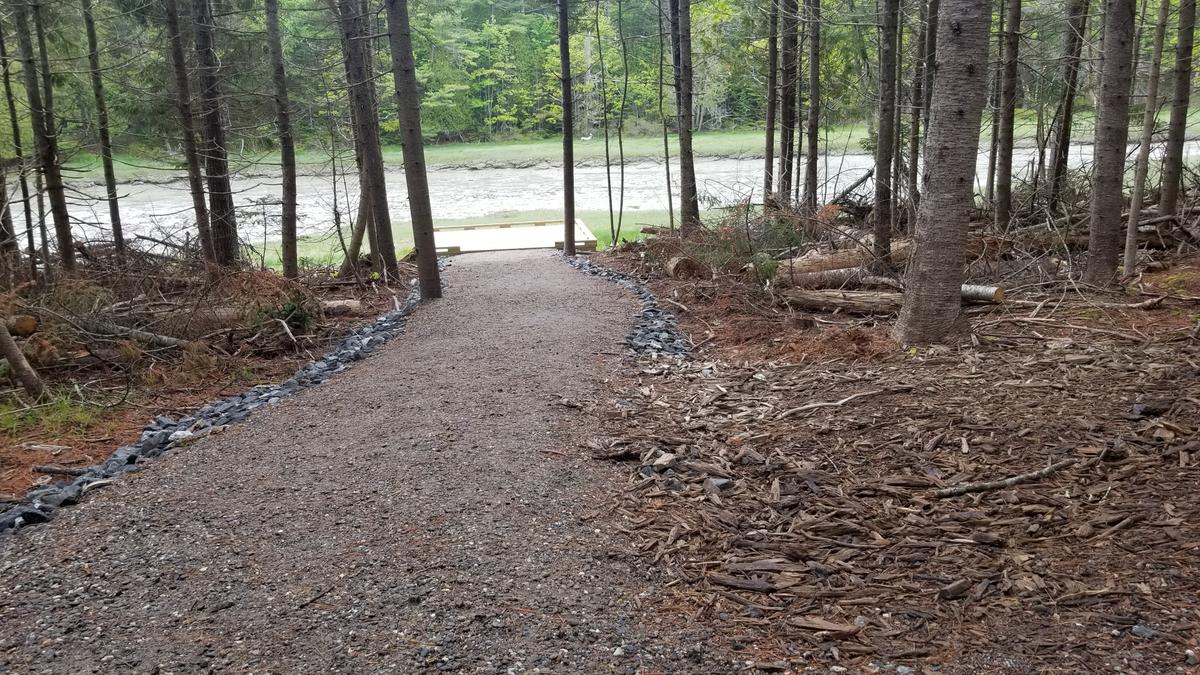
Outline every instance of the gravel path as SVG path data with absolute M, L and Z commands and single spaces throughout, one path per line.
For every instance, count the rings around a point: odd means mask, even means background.
M 404 334 L 346 373 L 256 413 L 247 422 L 196 443 L 88 495 L 83 504 L 66 509 L 51 524 L 26 530 L 0 544 L 0 672 L 162 671 L 347 672 L 635 672 L 719 672 L 731 669 L 704 652 L 704 633 L 665 626 L 649 607 L 662 591 L 642 560 L 632 557 L 603 509 L 624 479 L 619 469 L 586 459 L 576 442 L 594 428 L 594 417 L 558 403 L 589 398 L 598 380 L 617 366 L 636 302 L 617 286 L 571 269 L 548 252 L 510 252 L 460 257 L 449 270 L 447 298 L 417 311 Z

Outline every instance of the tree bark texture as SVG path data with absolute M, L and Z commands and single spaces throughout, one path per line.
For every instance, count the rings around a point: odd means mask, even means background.
M 1159 206 L 1159 215 L 1172 215 L 1177 213 L 1183 166 L 1183 148 L 1185 141 L 1188 110 L 1190 103 L 1196 8 L 1196 0 L 1179 0 L 1179 16 L 1174 73 L 1174 93 L 1162 174 L 1162 189 Z
M 413 52 L 409 15 L 408 0 L 386 0 L 391 54 L 392 58 L 406 183 L 418 269 L 421 299 L 426 300 L 440 298 L 442 294 L 423 144 L 420 109 L 420 95 Z M 573 220 L 565 224 L 573 236 L 574 226 Z
M 770 0 L 767 54 L 767 80 L 765 132 L 764 179 L 763 195 L 765 204 L 771 200 L 774 184 L 774 165 L 776 113 L 778 101 L 778 46 L 779 4 L 778 0 Z
M 994 224 L 1000 228 L 1007 228 L 1012 216 L 1012 188 L 1013 150 L 1019 55 L 1019 48 L 1022 12 L 1022 0 L 1008 0 L 1006 26 L 1003 35 L 1003 66 L 999 99 L 995 191 Z
M 876 258 L 876 269 L 881 271 L 889 265 L 892 222 L 892 164 L 895 139 L 895 112 L 896 84 L 895 77 L 897 58 L 896 50 L 898 30 L 899 0 L 881 0 L 880 71 L 877 142 L 875 156 L 874 251 Z
M 181 30 L 177 0 L 164 0 L 164 11 L 170 47 L 170 57 L 175 87 L 175 107 L 179 120 L 190 193 L 196 225 L 205 261 L 213 262 L 214 258 L 204 180 L 195 131 L 195 116 L 192 108 L 191 89 L 185 56 L 185 40 Z
M 1128 122 L 1135 26 L 1135 0 L 1105 0 L 1106 27 L 1103 47 L 1105 55 L 1095 136 L 1095 154 L 1090 214 L 1088 260 L 1082 280 L 1093 285 L 1106 285 L 1113 282 L 1122 248 L 1121 233 L 1125 160 L 1129 126 Z
M 119 198 L 113 160 L 108 111 L 104 90 L 98 43 L 91 0 L 81 0 L 81 6 L 88 46 L 88 55 L 90 75 L 97 118 L 97 130 L 106 192 L 106 196 L 115 250 L 118 256 L 124 256 L 125 244 L 119 206 Z
M 576 256 L 575 224 L 574 155 L 573 150 L 574 127 L 572 83 L 570 61 L 570 46 L 569 21 L 570 15 L 569 0 L 557 0 L 562 118 L 564 217 L 564 256 Z
M 804 191 L 805 206 L 809 212 L 815 212 L 817 208 L 818 154 L 821 95 L 820 73 L 821 55 L 821 0 L 806 0 L 808 9 L 809 61 L 808 65 L 809 83 L 808 89 L 809 103 L 807 121 L 807 141 L 808 149 L 806 157 Z
M 45 94 L 39 81 L 39 68 L 36 64 L 26 2 L 13 3 L 15 18 L 31 124 L 38 156 L 38 167 L 48 197 L 63 269 L 70 270 L 75 269 L 75 254 L 58 153 L 56 124 L 53 118 L 53 107 L 51 102 L 43 98 Z M 40 5 L 35 1 L 28 4 L 33 13 L 34 24 L 40 47 L 44 46 L 44 31 L 41 26 Z M 48 65 L 48 59 L 42 59 L 41 70 Z M 49 270 L 49 260 L 43 260 L 44 267 Z M 50 81 L 47 76 L 42 78 L 45 83 Z
M 693 77 L 691 35 L 690 0 L 677 0 L 679 9 L 678 28 L 679 56 L 679 95 L 680 99 L 679 114 L 680 173 L 681 185 L 681 230 L 684 237 L 700 228 L 699 204 L 694 162 L 693 141 Z
M 974 188 L 977 148 L 989 74 L 987 54 L 990 37 L 990 0 L 942 0 L 939 12 L 937 45 L 938 59 L 931 100 L 932 105 L 926 141 L 927 168 L 923 175 L 922 197 L 914 233 L 914 250 L 906 279 L 904 304 L 895 328 L 896 339 L 903 344 L 929 343 L 947 339 L 961 325 L 962 261 L 967 241 L 969 217 L 974 207 Z
M 266 0 L 267 36 L 271 57 L 276 123 L 281 155 L 282 190 L 281 199 L 281 253 L 283 273 L 286 278 L 295 278 L 299 275 L 297 243 L 297 187 L 295 142 L 290 117 L 290 107 L 279 24 L 279 13 L 278 0 Z
M 236 265 L 240 257 L 236 217 L 227 159 L 226 126 L 223 119 L 219 64 L 215 41 L 215 21 L 210 0 L 194 0 L 193 20 L 200 89 L 202 132 L 201 151 L 204 159 L 209 201 L 210 233 L 214 263 L 222 268 Z
M 1127 224 L 1123 264 L 1126 276 L 1135 270 L 1138 241 L 1138 233 L 1144 189 L 1147 177 L 1150 154 L 1158 108 L 1158 96 L 1161 74 L 1161 62 L 1167 22 L 1170 10 L 1171 0 L 1161 0 L 1155 27 L 1149 75 L 1144 109 L 1142 130 L 1135 167 L 1135 176 L 1132 191 L 1130 213 Z
M 1063 94 L 1059 105 L 1058 124 L 1051 167 L 1050 186 L 1050 204 L 1056 206 L 1062 193 L 1066 176 L 1068 158 L 1072 135 L 1074 105 L 1077 94 L 1083 45 L 1090 0 L 1070 0 L 1068 7 L 1068 17 L 1063 54 Z
M 393 279 L 399 274 L 391 227 L 380 138 L 377 91 L 374 83 L 369 26 L 362 7 L 352 0 L 339 0 L 339 4 L 350 99 L 356 131 L 355 135 L 361 155 L 360 166 L 360 190 L 368 206 L 369 221 L 366 227 L 377 271 Z

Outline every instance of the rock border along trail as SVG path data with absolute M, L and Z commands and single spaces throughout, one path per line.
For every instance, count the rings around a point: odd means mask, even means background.
M 719 672 L 733 669 L 705 652 L 703 631 L 666 626 L 649 608 L 663 590 L 645 562 L 628 554 L 604 508 L 625 477 L 621 469 L 588 460 L 578 443 L 596 430 L 594 417 L 563 404 L 592 397 L 605 374 L 617 367 L 636 302 L 618 287 L 564 266 L 552 252 L 483 253 L 459 258 L 448 273 L 448 296 L 409 317 L 406 334 L 327 382 L 261 408 L 246 422 L 205 438 L 95 492 L 45 526 L 28 528 L 0 543 L 0 671 L 79 672 L 105 671 L 410 672 L 457 670 L 468 672 Z

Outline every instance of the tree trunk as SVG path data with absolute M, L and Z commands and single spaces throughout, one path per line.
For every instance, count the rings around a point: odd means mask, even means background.
M 673 188 L 671 174 L 669 144 L 668 125 L 664 99 L 665 42 L 664 35 L 665 31 L 662 0 L 655 0 L 658 14 L 658 62 L 657 99 L 658 109 L 661 125 L 664 154 L 664 167 L 666 183 L 666 192 L 670 229 L 673 233 L 675 229 L 675 218 L 672 192 Z M 565 38 L 560 32 L 560 40 L 569 39 L 569 33 Z M 769 193 L 770 183 L 769 177 L 766 184 Z M 771 163 L 768 156 L 768 168 Z M 768 194 L 764 193 L 764 202 Z M 772 144 L 768 137 L 768 145 Z
M 32 367 L 15 341 L 9 331 L 6 318 L 0 320 L 0 355 L 6 359 L 10 369 L 22 385 L 29 396 L 36 400 L 41 399 L 45 392 L 44 384 L 36 372 Z
M 913 256 L 907 276 L 904 302 L 894 334 L 901 344 L 930 343 L 948 338 L 960 324 L 961 310 L 962 260 L 966 246 L 968 221 L 974 206 L 974 180 L 982 111 L 987 92 L 991 0 L 942 0 L 937 31 L 938 67 L 933 83 L 931 116 L 926 139 L 927 166 L 923 178 L 923 195 L 915 227 Z
M 998 136 L 997 141 L 994 224 L 1000 228 L 1007 228 L 1012 216 L 1012 182 L 1014 129 L 1017 89 L 1019 46 L 1022 12 L 1022 0 L 1008 0 L 1006 26 L 1003 36 L 1003 68 L 1000 86 Z
M 924 63 L 924 80 L 923 89 L 924 99 L 922 105 L 922 117 L 921 124 L 928 131 L 931 106 L 931 101 L 933 89 L 933 81 L 936 71 L 937 41 L 940 7 L 940 0 L 929 0 Z
M 1180 0 L 1179 17 L 1174 74 L 1174 93 L 1162 174 L 1162 187 L 1158 213 L 1162 215 L 1172 215 L 1177 213 L 1182 174 L 1183 154 L 1192 82 L 1192 67 L 1196 8 L 1196 0 Z
M 195 123 L 191 100 L 191 89 L 185 57 L 185 40 L 180 27 L 179 13 L 176 0 L 164 0 L 164 11 L 171 53 L 170 57 L 175 86 L 175 106 L 179 119 L 190 193 L 196 224 L 204 259 L 210 263 L 215 260 L 210 229 L 203 174 L 196 140 Z
M 1158 95 L 1161 73 L 1161 62 L 1166 29 L 1170 10 L 1171 0 L 1161 0 L 1154 34 L 1149 76 L 1143 115 L 1143 125 L 1136 163 L 1135 176 L 1132 191 L 1130 213 L 1128 220 L 1123 262 L 1125 275 L 1132 274 L 1136 266 L 1138 231 L 1144 187 L 1146 182 L 1149 158 L 1158 108 Z
M 299 275 L 297 244 L 297 188 L 295 143 L 290 118 L 290 109 L 279 24 L 278 0 L 266 0 L 266 27 L 272 65 L 272 75 L 276 113 L 276 124 L 281 154 L 282 189 L 281 254 L 283 273 L 286 278 L 295 278 Z
M 348 87 L 356 130 L 355 134 L 360 154 L 360 189 L 368 207 L 367 235 L 372 244 L 372 254 L 379 272 L 393 278 L 399 275 L 388 207 L 384 168 L 380 138 L 377 92 L 374 82 L 369 28 L 367 18 L 359 4 L 351 0 L 338 0 L 348 76 Z
M 770 7 L 767 52 L 767 84 L 765 132 L 764 187 L 763 186 L 764 205 L 771 201 L 774 182 L 774 159 L 776 112 L 778 100 L 778 48 L 779 0 L 770 0 Z
M 918 51 L 914 66 L 911 94 L 911 109 L 908 150 L 907 183 L 909 202 L 912 209 L 911 214 L 915 220 L 915 210 L 919 203 L 919 167 L 922 120 L 925 103 L 924 85 L 926 60 L 928 55 L 930 26 L 928 20 L 929 0 L 925 0 L 921 3 L 919 21 L 921 28 L 916 46 Z
M 1063 92 L 1059 107 L 1058 124 L 1051 168 L 1049 201 L 1052 206 L 1057 205 L 1064 186 L 1072 134 L 1074 103 L 1077 95 L 1081 56 L 1090 0 L 1071 0 L 1068 9 L 1067 35 L 1064 43 L 1063 64 Z
M 19 180 L 29 256 L 30 280 L 37 280 L 37 257 L 34 236 L 34 222 L 28 181 L 26 160 L 22 144 L 21 127 L 11 83 L 10 70 L 10 62 L 4 37 L 4 28 L 0 23 L 0 69 L 2 69 L 3 84 L 6 103 L 11 129 L 11 140 L 15 158 L 20 163 Z
M 436 299 L 442 296 L 429 191 L 423 146 L 419 93 L 409 20 L 408 0 L 386 0 L 390 47 L 393 66 L 405 175 L 422 300 Z M 574 223 L 572 219 L 565 224 L 564 252 L 568 241 L 573 245 Z
M 38 153 L 38 165 L 50 203 L 50 207 L 64 269 L 71 270 L 75 269 L 75 254 L 58 154 L 56 125 L 53 119 L 53 107 L 51 101 L 43 99 L 44 93 L 38 79 L 39 72 L 35 62 L 34 49 L 25 2 L 18 2 L 13 4 L 29 109 L 32 128 Z M 35 1 L 28 4 L 33 9 L 34 21 L 40 47 L 44 46 L 44 31 L 41 26 L 40 5 Z M 41 62 L 43 70 L 48 64 L 48 57 Z M 44 268 L 49 270 L 49 260 L 43 260 Z M 46 73 L 43 81 L 50 84 L 50 79 Z
M 1105 56 L 1095 136 L 1095 154 L 1090 214 L 1088 259 L 1083 279 L 1085 283 L 1102 286 L 1113 282 L 1121 249 L 1121 215 L 1123 204 L 1123 182 L 1128 131 L 1129 100 L 1131 87 L 1135 0 L 1105 0 L 1105 35 L 1103 45 Z
M 999 118 L 1001 82 L 1003 78 L 1003 61 L 998 57 L 994 74 L 993 73 L 990 101 L 990 122 L 991 135 L 988 153 L 988 163 L 984 191 L 984 201 L 989 208 L 994 208 L 995 192 L 995 182 L 997 162 L 997 150 L 999 146 Z M 1003 52 L 1003 36 L 1005 31 L 1006 13 L 1006 0 L 999 0 L 999 16 L 997 36 L 997 52 Z
M 677 0 L 679 9 L 678 15 L 679 69 L 679 129 L 681 196 L 681 231 L 685 236 L 699 229 L 700 225 L 699 205 L 695 172 L 693 146 L 693 113 L 692 109 L 693 95 L 693 81 L 690 10 L 692 0 Z
M 883 273 L 890 265 L 889 260 L 891 244 L 892 216 L 892 157 L 895 143 L 896 51 L 898 27 L 899 0 L 881 0 L 880 71 L 878 117 L 878 129 L 875 158 L 874 252 L 876 260 L 874 269 Z
M 804 197 L 806 206 L 809 212 L 815 212 L 817 208 L 818 154 L 820 112 L 821 102 L 820 68 L 821 60 L 821 36 L 820 31 L 821 9 L 821 0 L 806 0 L 808 6 L 809 72 L 809 104 L 807 122 L 807 145 Z
M 573 99 L 571 69 L 570 65 L 569 0 L 557 0 L 562 116 L 564 213 L 564 256 L 576 256 L 575 229 L 574 161 L 573 144 Z M 660 111 L 662 93 L 660 84 Z M 660 82 L 662 77 L 660 63 Z
M 219 64 L 215 42 L 215 21 L 210 0 L 195 0 L 193 22 L 199 74 L 202 128 L 202 151 L 205 161 L 209 200 L 210 233 L 215 263 L 222 268 L 236 265 L 240 256 L 236 217 L 228 166 L 225 127 L 222 110 Z
M 780 144 L 777 197 L 782 204 L 788 204 L 790 200 L 793 175 L 793 163 L 797 99 L 797 82 L 795 77 L 798 51 L 798 0 L 780 0 L 780 30 L 782 40 L 780 74 Z
M 115 250 L 118 257 L 123 257 L 125 252 L 125 244 L 119 206 L 119 199 L 113 162 L 108 113 L 104 92 L 98 45 L 91 0 L 81 0 L 81 5 L 88 45 L 88 54 L 90 75 L 97 116 L 97 126 L 110 220 Z

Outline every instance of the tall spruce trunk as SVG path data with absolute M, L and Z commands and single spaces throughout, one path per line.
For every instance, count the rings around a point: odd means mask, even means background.
M 782 43 L 780 53 L 780 147 L 778 163 L 777 196 L 782 204 L 789 204 L 793 177 L 793 161 L 795 149 L 795 132 L 797 117 L 797 83 L 795 75 L 797 69 L 798 45 L 798 0 L 780 0 L 780 30 Z
M 281 155 L 282 188 L 281 253 L 283 273 L 286 278 L 295 278 L 299 275 L 297 243 L 297 187 L 295 142 L 290 119 L 290 107 L 279 24 L 278 0 L 266 0 L 267 35 L 272 65 L 272 76 L 276 114 L 276 123 Z
M 1158 96 L 1161 73 L 1161 63 L 1167 23 L 1172 0 L 1161 0 L 1155 27 L 1149 75 L 1143 114 L 1143 123 L 1136 162 L 1135 175 L 1130 203 L 1130 214 L 1126 227 L 1126 235 L 1123 262 L 1125 276 L 1132 274 L 1136 267 L 1137 245 L 1137 235 L 1153 137 L 1158 107 Z
M 924 84 L 923 88 L 924 98 L 922 105 L 922 126 L 928 130 L 931 111 L 931 105 L 933 89 L 933 81 L 936 71 L 937 41 L 940 7 L 940 0 L 929 0 L 924 63 Z
M 189 188 L 195 221 L 204 259 L 210 263 L 215 260 L 209 223 L 209 216 L 200 157 L 196 139 L 195 116 L 192 107 L 192 96 L 185 55 L 185 40 L 180 25 L 179 11 L 176 0 L 164 0 L 164 11 L 170 49 L 170 57 L 175 89 L 174 103 L 180 127 Z
M 776 111 L 778 102 L 778 52 L 779 0 L 770 0 L 767 54 L 767 79 L 765 135 L 764 174 L 763 199 L 764 207 L 770 202 L 774 184 L 774 162 Z
M 575 224 L 574 154 L 573 149 L 574 126 L 572 82 L 570 62 L 570 38 L 569 25 L 570 13 L 569 0 L 557 0 L 562 118 L 564 215 L 564 256 L 576 256 Z M 662 92 L 661 35 L 660 38 L 660 80 L 659 103 L 661 114 L 662 102 Z M 666 135 L 664 118 L 664 141 Z
M 994 222 L 997 227 L 1007 228 L 1012 216 L 1012 181 L 1014 132 L 1019 58 L 1019 46 L 1022 12 L 1022 0 L 1008 0 L 1006 26 L 1003 35 L 1003 60 L 999 99 L 996 165 Z
M 204 158 L 209 200 L 210 234 L 214 263 L 222 268 L 236 265 L 240 259 L 236 216 L 227 159 L 227 145 L 222 108 L 219 65 L 215 42 L 215 23 L 210 0 L 194 0 L 193 24 L 199 77 L 202 129 L 201 151 Z
M 102 73 L 99 56 L 99 50 L 91 0 L 81 0 L 81 6 L 88 46 L 88 56 L 90 75 L 97 118 L 97 128 L 106 192 L 106 196 L 115 250 L 118 257 L 122 257 L 125 252 L 125 244 L 119 206 L 119 198 L 113 160 L 108 111 L 104 91 Z
M 938 66 L 933 82 L 932 107 L 925 145 L 927 160 L 914 236 L 914 248 L 906 280 L 904 303 L 895 328 L 896 339 L 903 344 L 923 344 L 953 337 L 961 327 L 961 287 L 969 219 L 974 207 L 975 170 L 982 112 L 987 93 L 991 0 L 942 0 L 937 30 Z
M 1103 46 L 1105 55 L 1095 135 L 1095 154 L 1092 187 L 1087 265 L 1083 277 L 1083 282 L 1099 286 L 1107 285 L 1113 281 L 1122 247 L 1121 242 L 1122 209 L 1124 205 L 1123 182 L 1129 125 L 1130 92 L 1132 81 L 1133 46 L 1135 31 L 1135 0 L 1105 0 L 1105 32 Z
M 360 191 L 366 206 L 365 210 L 369 221 L 366 226 L 367 235 L 372 247 L 372 254 L 377 270 L 391 278 L 399 275 L 388 206 L 384 168 L 380 138 L 377 91 L 374 83 L 369 24 L 361 5 L 353 0 L 339 0 L 339 10 L 343 34 L 349 94 L 358 152 L 360 157 Z
M 875 170 L 874 237 L 873 250 L 875 258 L 874 267 L 881 272 L 890 269 L 890 260 L 892 220 L 892 164 L 895 141 L 896 76 L 899 0 L 881 0 L 880 71 L 878 114 L 878 129 L 875 154 Z
M 1050 188 L 1049 201 L 1052 206 L 1057 206 L 1064 188 L 1067 170 L 1073 123 L 1075 98 L 1077 97 L 1083 45 L 1090 0 L 1069 0 L 1067 30 L 1063 53 L 1063 90 L 1057 117 L 1058 121 L 1050 173 Z
M 37 279 L 37 256 L 34 235 L 34 223 L 28 179 L 28 168 L 22 142 L 21 126 L 11 82 L 10 68 L 11 64 L 4 36 L 4 27 L 0 23 L 0 61 L 5 99 L 10 122 L 11 140 L 15 159 L 20 163 L 19 174 L 19 181 L 29 256 L 30 280 Z
M 995 70 L 992 76 L 992 83 L 990 99 L 990 108 L 991 114 L 989 123 L 991 134 L 988 152 L 988 161 L 984 192 L 984 200 L 989 208 L 994 208 L 997 151 L 999 144 L 999 127 L 1000 87 L 1003 76 L 1003 60 L 998 56 L 995 65 Z M 1007 0 L 998 0 L 998 11 L 999 15 L 997 37 L 997 53 L 1003 52 L 1003 37 L 1005 30 Z
M 930 28 L 929 20 L 930 0 L 922 0 L 919 12 L 920 31 L 916 46 L 917 56 L 914 62 L 913 77 L 911 89 L 911 104 L 907 175 L 909 200 L 913 219 L 920 199 L 919 184 L 920 148 L 922 121 L 926 105 L 925 96 L 926 60 L 928 56 Z
M 691 33 L 690 0 L 677 0 L 678 8 L 679 80 L 679 95 L 678 130 L 680 151 L 681 233 L 686 236 L 698 230 L 700 226 L 699 204 L 695 171 L 693 144 L 693 78 Z
M 1162 172 L 1162 188 L 1158 211 L 1159 215 L 1172 215 L 1177 213 L 1182 176 L 1183 154 L 1192 83 L 1192 68 L 1196 10 L 1196 0 L 1179 0 L 1179 16 L 1174 73 L 1174 93 Z
M 392 61 L 405 175 L 422 300 L 441 298 L 442 294 L 424 153 L 420 109 L 420 94 L 417 79 L 409 17 L 408 0 L 386 0 L 389 40 Z M 572 233 L 574 228 L 571 221 L 570 226 Z
M 28 12 L 24 2 L 17 2 L 13 5 L 16 22 L 18 42 L 24 74 L 27 102 L 30 112 L 30 122 L 37 150 L 38 168 L 48 199 L 63 268 L 69 271 L 75 269 L 75 254 L 58 153 L 56 124 L 53 118 L 53 107 L 51 101 L 44 99 L 43 83 L 52 83 L 47 75 L 39 83 L 39 68 L 36 63 Z M 44 31 L 40 17 L 40 6 L 36 0 L 30 3 L 40 47 L 44 46 Z M 48 64 L 48 57 L 42 60 L 42 71 Z M 43 260 L 44 268 L 49 271 L 49 260 Z
M 818 152 L 821 99 L 820 71 L 821 57 L 821 34 L 820 30 L 821 12 L 821 0 L 806 0 L 808 11 L 809 60 L 808 67 L 809 82 L 808 87 L 809 103 L 807 121 L 807 141 L 808 149 L 806 157 L 804 189 L 804 200 L 806 208 L 811 212 L 815 212 L 817 208 Z

